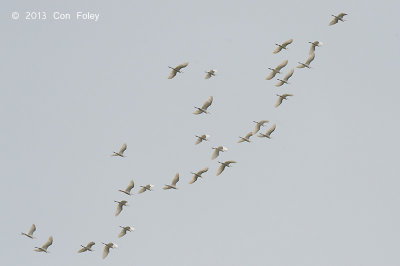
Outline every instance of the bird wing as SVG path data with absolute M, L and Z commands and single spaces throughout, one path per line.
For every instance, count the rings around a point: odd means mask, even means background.
M 272 128 L 269 128 L 265 135 L 269 135 L 268 136 L 276 129 L 276 124 L 274 124 L 270 127 Z
M 277 107 L 282 103 L 283 99 L 284 98 L 279 96 L 279 99 L 278 97 L 277 101 L 274 106 Z
M 84 247 L 82 248 L 79 250 L 78 249 L 78 253 L 81 253 L 86 251 L 87 249 Z
M 91 248 L 94 244 L 95 246 L 95 242 L 92 241 L 90 242 L 86 245 L 86 248 Z
M 292 76 L 294 72 L 294 68 L 293 68 L 285 75 L 284 80 L 287 81 L 288 81 L 288 79 Z
M 261 124 L 257 123 L 254 128 L 253 133 L 254 134 L 255 134 L 260 130 L 261 126 Z
M 178 72 L 174 69 L 173 68 L 169 76 L 168 75 L 168 79 L 171 79 L 175 77 L 177 73 Z
M 286 60 L 284 61 L 275 68 L 276 71 L 279 71 L 288 64 L 288 60 Z
M 207 72 L 206 77 L 205 75 L 205 79 L 209 79 L 211 76 L 211 74 Z
M 116 216 L 117 216 L 121 213 L 123 206 L 120 202 L 117 207 L 117 209 L 115 215 Z
M 249 139 L 252 135 L 253 137 L 253 132 L 251 131 L 252 132 L 248 132 L 245 136 L 246 139 Z
M 48 240 L 42 247 L 43 249 L 47 250 L 47 249 L 51 244 L 52 246 L 53 241 L 53 237 L 51 235 Z
M 282 49 L 282 47 L 278 45 L 277 44 L 277 48 L 272 52 L 275 54 L 279 53 Z
M 338 18 L 336 17 L 335 16 L 329 24 L 329 26 L 333 25 L 337 23 L 338 23 Z
M 230 161 L 225 161 L 225 164 L 229 165 L 229 164 L 233 163 L 237 163 L 237 162 L 233 160 L 228 160 Z
M 223 164 L 221 164 L 217 171 L 216 175 L 218 176 L 219 175 L 224 171 L 225 167 L 225 165 Z
M 209 170 L 208 166 L 207 168 L 206 166 L 205 168 L 201 170 L 196 174 L 201 175 Z
M 274 85 L 277 87 L 281 86 L 285 83 L 283 81 L 280 81 Z
M 190 184 L 192 184 L 197 181 L 198 178 L 197 175 L 194 175 L 192 179 L 189 183 Z
M 104 259 L 108 256 L 110 247 L 107 245 L 105 245 L 102 256 L 103 260 Z
M 295 67 L 300 68 L 305 68 L 305 65 L 299 62 L 299 65 Z
M 202 142 L 202 138 L 201 137 L 197 137 L 195 144 L 196 145 Z
M 125 143 L 124 143 L 121 148 L 119 152 L 121 154 L 123 154 L 127 148 L 127 144 Z
M 214 152 L 212 154 L 211 159 L 214 159 L 218 157 L 219 155 L 220 150 L 218 148 L 214 149 Z
M 213 99 L 213 96 L 210 96 L 208 100 L 203 104 L 202 109 L 206 110 L 212 103 Z
M 126 236 L 126 231 L 127 231 L 124 227 L 119 234 L 118 237 L 120 238 L 124 236 L 125 234 Z
M 182 69 L 183 68 L 187 67 L 189 63 L 188 62 L 184 62 L 186 63 L 183 63 L 175 67 L 176 70 L 178 71 Z
M 341 13 L 337 15 L 337 17 L 342 18 L 348 14 L 345 13 Z
M 176 173 L 176 174 L 173 180 L 172 181 L 171 185 L 176 186 L 176 185 L 179 180 L 179 173 Z
M 36 228 L 35 224 L 32 224 L 32 225 L 28 233 L 28 235 L 32 235 L 36 230 Z
M 294 96 L 293 95 L 293 94 L 283 94 L 282 97 Z
M 129 192 L 133 189 L 131 188 L 134 188 L 134 182 L 132 179 L 129 184 L 126 188 L 125 191 Z
M 145 192 L 146 190 L 145 186 L 144 188 L 143 186 L 138 192 L 139 194 Z
M 245 141 L 241 136 L 237 143 L 241 143 Z
M 293 39 L 290 39 L 286 41 L 281 44 L 281 46 L 285 47 L 286 49 L 286 46 L 292 43 L 293 41 Z
M 315 53 L 312 53 L 308 58 L 306 62 L 307 66 L 308 65 L 313 61 L 315 57 Z
M 198 109 L 196 109 L 193 113 L 193 114 L 197 114 L 195 115 L 200 114 L 204 112 Z
M 266 78 L 266 80 L 270 80 L 275 77 L 276 73 L 275 71 L 271 71 L 271 72 Z

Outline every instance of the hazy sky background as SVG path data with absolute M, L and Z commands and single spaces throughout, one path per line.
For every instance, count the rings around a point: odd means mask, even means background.
M 1 265 L 198 265 L 355 266 L 400 265 L 399 122 L 399 96 L 398 77 L 400 56 L 399 3 L 395 1 L 74 1 L 63 3 L 57 1 L 3 1 L 0 5 L 1 58 L 0 63 L 1 180 Z M 274 67 L 285 59 L 290 61 L 284 73 L 308 57 L 309 41 L 320 40 L 325 44 L 317 50 L 311 69 L 296 69 L 289 85 L 275 88 L 276 79 L 267 82 L 268 67 Z M 239 138 L 254 128 L 252 121 L 266 119 L 278 124 L 271 140 L 254 137 L 252 143 L 236 143 Z M 56 21 L 50 18 L 53 11 L 67 12 L 88 11 L 101 14 L 98 22 Z M 210 160 L 213 146 L 224 145 L 230 148 L 218 160 L 237 160 L 237 164 L 216 176 L 217 160 Z M 47 21 L 11 20 L 12 11 L 47 11 Z M 117 191 L 126 187 L 132 178 L 136 187 L 150 183 L 156 186 L 154 191 L 129 197 Z M 215 98 L 209 115 L 193 116 L 194 106 L 199 106 L 211 95 Z M 169 67 L 186 61 L 191 62 L 183 73 L 168 81 Z M 35 253 L 33 248 L 44 244 L 51 234 L 55 238 L 49 254 Z M 179 191 L 163 191 L 162 186 L 171 181 L 176 172 L 180 173 Z M 120 245 L 104 260 L 100 259 L 104 241 Z M 191 172 L 210 167 L 202 180 L 190 186 Z M 329 27 L 331 15 L 347 12 L 346 22 Z M 137 230 L 118 240 L 119 225 L 134 225 Z M 293 97 L 275 109 L 276 93 L 294 93 Z M 130 204 L 118 217 L 114 216 L 116 205 L 113 201 L 124 199 Z M 288 50 L 274 55 L 275 44 L 294 38 Z M 81 245 L 95 240 L 94 253 L 76 254 Z M 37 225 L 35 241 L 22 236 L 19 232 L 27 232 L 33 222 Z M 210 141 L 194 146 L 195 134 L 210 133 Z M 125 158 L 110 157 L 125 141 L 128 145 Z M 205 70 L 218 69 L 217 77 L 204 80 Z

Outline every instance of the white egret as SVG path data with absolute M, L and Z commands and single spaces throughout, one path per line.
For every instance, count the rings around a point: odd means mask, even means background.
M 152 191 L 152 188 L 155 186 L 151 184 L 147 184 L 146 186 L 140 186 L 141 188 L 138 192 L 138 193 L 142 193 L 148 190 L 148 191 Z
M 199 177 L 202 178 L 202 176 L 201 175 L 209 170 L 209 168 L 207 167 L 195 173 L 193 172 L 190 173 L 194 175 L 192 179 L 189 183 L 190 184 L 194 184 L 192 183 L 196 182 Z
M 339 22 L 337 21 L 342 21 L 342 22 L 346 21 L 342 18 L 348 14 L 345 13 L 341 13 L 336 16 L 334 15 L 330 15 L 334 17 L 334 18 L 329 24 L 329 26 L 333 25 L 337 23 Z
M 115 244 L 111 242 L 107 244 L 102 242 L 102 244 L 106 245 L 105 246 L 103 251 L 102 258 L 104 259 L 108 256 L 110 248 L 117 248 L 119 247 Z
M 292 96 L 294 95 L 292 94 L 286 94 L 278 95 L 277 93 L 278 98 L 279 97 L 275 105 L 275 107 L 277 107 L 281 104 L 283 100 L 287 100 L 287 97 Z
M 35 224 L 32 224 L 32 225 L 29 231 L 27 232 L 29 233 L 25 233 L 21 232 L 21 235 L 24 235 L 32 239 L 35 239 L 35 237 L 33 237 L 33 233 L 36 231 L 36 227 Z
M 93 242 L 89 242 L 86 246 L 81 245 L 82 248 L 79 251 L 78 249 L 78 253 L 86 252 L 87 251 L 92 251 L 90 252 L 95 251 L 92 248 L 93 245 L 95 245 L 95 242 L 91 241 Z
M 124 236 L 129 230 L 129 232 L 133 232 L 135 229 L 134 227 L 128 226 L 123 227 L 124 226 L 118 226 L 121 228 L 123 228 L 122 229 L 118 236 L 120 238 Z
M 195 106 L 195 107 L 197 110 L 192 113 L 196 115 L 203 113 L 209 114 L 208 113 L 207 108 L 212 104 L 213 100 L 213 96 L 210 96 L 208 100 L 203 104 L 201 108 Z
M 196 145 L 202 142 L 203 141 L 208 141 L 208 140 L 210 136 L 211 135 L 204 134 L 200 136 L 197 136 L 196 134 L 197 139 L 195 143 L 195 145 Z
M 279 73 L 279 74 L 281 73 L 280 70 L 285 67 L 288 63 L 288 60 L 285 60 L 273 69 L 271 68 L 267 68 L 272 71 L 266 78 L 266 80 L 269 80 L 275 77 L 275 75 Z
M 229 165 L 233 163 L 237 163 L 236 161 L 230 160 L 228 161 L 222 162 L 218 162 L 220 161 L 217 162 L 221 164 L 217 171 L 217 174 L 216 175 L 218 176 L 224 171 L 225 167 L 232 167 Z
M 293 42 L 293 39 L 290 39 L 286 41 L 281 44 L 274 44 L 278 47 L 272 52 L 275 54 L 279 53 L 282 49 L 288 50 L 286 49 L 288 49 L 287 46 Z
M 250 139 L 251 136 L 253 136 L 253 132 L 252 131 L 248 133 L 244 136 L 246 137 L 243 137 L 239 136 L 240 139 L 239 139 L 238 143 L 245 142 L 251 142 Z
M 118 216 L 121 212 L 122 211 L 124 206 L 128 206 L 127 201 L 123 200 L 124 201 L 113 201 L 117 203 L 118 203 L 117 209 L 115 215 L 116 216 Z
M 125 190 L 120 190 L 119 188 L 118 192 L 119 191 L 130 196 L 131 194 L 132 196 L 131 191 L 133 187 L 134 189 L 134 182 L 132 179 L 129 184 L 126 188 Z
M 315 56 L 315 53 L 311 53 L 307 59 L 305 63 L 297 62 L 300 64 L 296 67 L 299 68 L 311 68 L 310 65 L 310 63 L 314 60 Z
M 51 236 L 50 236 L 47 242 L 41 247 L 35 247 L 34 251 L 38 252 L 42 252 L 49 253 L 49 251 L 47 251 L 48 248 L 51 244 L 52 246 L 53 241 L 53 237 Z
M 179 173 L 176 173 L 176 174 L 172 181 L 170 185 L 166 184 L 163 188 L 164 190 L 171 189 L 179 189 L 176 186 L 176 185 L 179 180 Z
M 253 135 L 257 133 L 264 124 L 269 122 L 269 120 L 259 120 L 261 121 L 256 122 L 258 121 L 254 121 L 252 122 L 256 123 L 255 127 L 253 131 Z
M 274 133 L 274 131 L 276 128 L 276 124 L 273 124 L 266 132 L 265 134 L 261 133 L 257 136 L 260 137 L 265 137 L 270 139 L 271 138 L 270 136 L 273 131 Z
M 205 79 L 209 79 L 211 77 L 216 75 L 217 70 L 213 69 L 210 70 L 205 72 L 206 73 L 207 73 L 205 77 Z
M 291 69 L 284 77 L 281 81 L 281 79 L 277 79 L 279 82 L 276 84 L 274 85 L 277 87 L 282 86 L 284 84 L 289 84 L 288 79 L 289 81 L 289 78 L 293 75 L 294 71 L 294 69 Z
M 189 63 L 188 62 L 184 62 L 186 63 L 183 63 L 179 65 L 174 68 L 169 66 L 172 70 L 168 78 L 169 79 L 171 79 L 175 77 L 177 73 L 184 73 L 180 70 L 183 68 L 187 67 Z
M 123 154 L 127 148 L 127 144 L 125 143 L 124 143 L 119 151 L 120 152 L 112 152 L 114 153 L 110 156 L 114 156 L 127 157 Z
M 211 148 L 215 150 L 214 151 L 211 158 L 212 160 L 218 157 L 220 152 L 224 152 L 228 150 L 228 148 L 224 146 L 219 146 L 217 147 L 213 147 Z

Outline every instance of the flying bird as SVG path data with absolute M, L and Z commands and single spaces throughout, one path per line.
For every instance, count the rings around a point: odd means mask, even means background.
M 186 63 L 183 63 L 179 65 L 174 68 L 169 66 L 172 70 L 168 78 L 169 79 L 171 79 L 175 77 L 177 73 L 184 73 L 180 71 L 182 70 L 180 69 L 187 67 L 189 63 L 188 62 L 184 62 Z
M 323 44 L 324 43 L 317 41 L 313 41 L 315 42 L 307 42 L 311 44 L 309 52 L 310 56 L 312 53 L 315 53 L 315 48 L 318 47 L 322 46 Z
M 86 252 L 87 251 L 92 251 L 90 252 L 95 251 L 92 248 L 93 245 L 95 245 L 95 242 L 91 241 L 93 242 L 89 242 L 86 246 L 81 245 L 82 248 L 79 251 L 78 249 L 78 253 Z
M 337 21 L 342 21 L 342 22 L 346 21 L 342 18 L 348 14 L 345 13 L 341 13 L 336 16 L 334 15 L 330 15 L 334 17 L 334 18 L 329 24 L 329 26 L 333 25 L 337 23 L 339 22 Z
M 275 107 L 277 107 L 281 104 L 283 100 L 287 100 L 288 95 L 289 96 L 293 96 L 293 94 L 286 94 L 278 95 L 277 93 L 278 98 L 279 97 L 275 105 Z
M 120 238 L 124 236 L 125 234 L 126 236 L 127 231 L 132 232 L 136 229 L 135 228 L 130 226 L 124 226 L 126 227 L 120 226 L 119 225 L 120 229 L 121 227 L 122 229 L 118 236 Z
M 32 239 L 35 239 L 35 237 L 33 237 L 33 233 L 36 231 L 36 227 L 35 224 L 32 224 L 32 225 L 29 231 L 27 232 L 29 233 L 25 233 L 21 232 L 21 235 L 24 235 Z
M 152 188 L 155 186 L 151 184 L 147 184 L 146 186 L 140 186 L 141 188 L 138 192 L 138 193 L 142 193 L 148 190 L 148 191 L 152 191 Z
M 281 73 L 280 70 L 285 67 L 288 63 L 288 60 L 285 60 L 273 69 L 271 68 L 267 68 L 272 71 L 266 78 L 266 80 L 270 80 L 275 77 L 275 75 L 279 73 L 279 74 Z
M 238 143 L 245 142 L 251 142 L 250 139 L 251 136 L 253 136 L 253 132 L 252 131 L 248 133 L 244 136 L 246 137 L 243 137 L 239 136 L 240 139 L 239 139 Z
M 216 75 L 217 70 L 213 69 L 210 70 L 205 72 L 206 73 L 207 73 L 205 77 L 205 79 L 209 79 L 211 77 Z
M 47 250 L 50 245 L 52 245 L 53 241 L 53 237 L 51 236 L 50 236 L 47 242 L 41 247 L 35 247 L 34 251 L 38 252 L 42 252 L 49 253 Z
M 114 156 L 127 157 L 123 154 L 127 148 L 127 144 L 125 143 L 124 143 L 119 151 L 120 152 L 112 152 L 114 153 L 110 156 Z
M 199 177 L 202 178 L 202 176 L 201 175 L 209 170 L 209 168 L 207 167 L 195 173 L 193 172 L 190 173 L 194 175 L 192 179 L 189 183 L 190 184 L 194 184 L 192 183 L 196 182 Z
M 274 131 L 276 128 L 276 124 L 273 124 L 266 132 L 265 134 L 261 133 L 257 136 L 260 137 L 265 137 L 270 139 L 271 138 L 270 136 L 273 131 L 274 133 Z
M 253 131 L 253 135 L 257 133 L 264 124 L 269 122 L 269 120 L 259 120 L 261 121 L 256 122 L 258 121 L 254 121 L 252 122 L 256 123 L 255 127 Z
M 113 201 L 117 203 L 118 203 L 117 209 L 115 215 L 116 216 L 118 216 L 121 212 L 122 211 L 124 206 L 128 206 L 127 201 L 123 200 L 124 201 Z
M 170 185 L 166 184 L 163 188 L 164 190 L 171 189 L 179 189 L 176 186 L 176 185 L 179 180 L 179 173 L 176 173 L 176 174 L 172 181 Z
M 311 68 L 310 65 L 310 63 L 314 60 L 315 56 L 315 53 L 311 53 L 309 57 L 307 59 L 305 63 L 297 62 L 300 64 L 296 67 L 299 68 Z
M 115 248 L 119 247 L 115 244 L 111 242 L 107 244 L 102 242 L 102 244 L 106 245 L 105 246 L 103 251 L 102 258 L 104 259 L 108 256 L 110 248 Z
M 228 161 L 222 162 L 218 162 L 220 161 L 217 162 L 221 164 L 217 171 L 217 174 L 216 175 L 218 176 L 224 171 L 225 167 L 232 167 L 229 165 L 233 163 L 237 163 L 236 161 L 230 160 Z
M 215 147 L 211 148 L 215 150 L 214 151 L 211 158 L 212 160 L 218 157 L 220 152 L 224 152 L 228 150 L 228 148 L 224 146 L 217 146 L 219 147 Z
M 210 136 L 211 135 L 204 134 L 200 136 L 197 136 L 196 134 L 197 139 L 195 143 L 195 145 L 196 145 L 202 142 L 203 141 L 208 141 L 208 140 Z
M 201 108 L 195 106 L 195 107 L 197 110 L 192 113 L 196 115 L 203 113 L 209 114 L 208 113 L 207 108 L 212 104 L 213 100 L 213 96 L 210 96 L 208 100 L 203 104 Z
M 131 194 L 132 196 L 131 191 L 133 187 L 134 189 L 134 182 L 132 179 L 129 184 L 126 188 L 125 190 L 119 190 L 121 189 L 117 190 L 125 194 L 130 196 Z
M 286 41 L 281 44 L 274 44 L 278 47 L 272 52 L 275 54 L 279 53 L 282 49 L 288 50 L 286 49 L 288 49 L 287 46 L 293 42 L 293 39 L 290 39 Z
M 282 86 L 284 84 L 289 84 L 288 79 L 289 81 L 289 78 L 293 75 L 294 71 L 294 69 L 292 69 L 284 76 L 283 80 L 279 79 L 276 80 L 280 81 L 276 84 L 274 85 L 277 87 Z

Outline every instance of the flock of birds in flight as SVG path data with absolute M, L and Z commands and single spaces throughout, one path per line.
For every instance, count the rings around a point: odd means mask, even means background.
M 308 57 L 305 62 L 298 62 L 297 68 L 311 68 L 310 64 L 315 59 L 315 48 L 321 46 L 323 42 L 316 41 L 308 43 L 311 44 Z M 239 136 L 238 143 L 247 142 L 251 142 L 250 138 L 259 132 L 264 125 L 270 121 L 262 120 L 260 121 L 252 121 L 256 124 L 253 130 L 248 133 L 243 137 Z M 211 95 L 201 107 L 195 107 L 193 114 L 198 115 L 203 114 L 209 114 L 208 108 L 212 105 L 213 99 Z M 287 59 L 274 68 L 267 68 L 271 71 L 265 80 L 271 80 L 278 74 L 282 74 L 281 70 L 289 63 Z M 175 67 L 168 67 L 172 69 L 168 79 L 172 79 L 179 73 L 183 73 L 181 70 L 189 65 L 188 61 Z M 34 251 L 39 252 L 49 253 L 48 249 L 53 243 L 53 238 L 51 235 L 48 240 L 40 247 L 35 247 Z M 275 86 L 279 87 L 289 83 L 288 81 L 292 76 L 295 68 L 291 68 L 282 79 L 279 79 Z M 224 162 L 217 161 L 220 165 L 217 171 L 216 176 L 220 175 L 226 168 L 237 162 L 233 160 L 229 160 Z M 179 181 L 179 173 L 176 173 L 170 184 L 165 184 L 163 190 L 178 189 L 177 184 Z M 108 256 L 110 249 L 119 247 L 114 242 L 105 243 L 101 242 L 104 246 L 102 257 L 103 259 Z M 196 172 L 191 172 L 193 177 L 188 184 L 193 184 L 206 172 L 210 169 L 207 167 Z M 278 47 L 272 52 L 276 54 L 284 50 L 288 50 L 287 46 L 293 42 L 292 38 L 280 44 L 274 44 Z M 225 152 L 229 149 L 223 145 L 216 147 L 212 147 L 213 151 L 211 158 L 213 160 L 217 158 L 221 152 Z M 272 134 L 276 128 L 276 124 L 274 124 L 264 133 L 259 133 L 257 136 L 261 138 L 266 138 L 270 139 Z M 135 185 L 132 179 L 129 184 L 124 190 L 120 189 L 118 191 L 129 196 L 133 195 L 132 190 Z M 126 199 L 119 201 L 115 201 L 118 205 L 114 216 L 118 216 L 122 211 L 124 206 L 128 206 Z M 125 236 L 127 232 L 132 232 L 136 229 L 132 226 L 118 226 L 122 229 L 118 236 L 120 238 Z M 336 24 L 340 21 L 344 22 L 343 17 L 347 15 L 346 13 L 341 13 L 337 15 L 331 15 L 334 17 L 328 26 Z M 278 98 L 274 106 L 279 107 L 285 99 L 294 95 L 285 93 L 281 95 L 277 94 Z M 92 241 L 85 246 L 81 245 L 81 248 L 76 252 L 81 253 L 88 251 L 95 251 L 91 248 L 96 244 Z M 110 156 L 126 157 L 124 154 L 128 145 L 124 143 L 118 152 L 113 152 Z M 32 239 L 36 239 L 33 235 L 36 230 L 35 224 L 33 224 L 28 232 L 20 234 Z M 204 141 L 208 141 L 210 136 L 205 134 L 196 137 L 195 145 L 199 144 Z M 153 190 L 154 185 L 148 184 L 140 187 L 138 194 Z M 216 70 L 212 69 L 206 72 L 205 79 L 209 79 L 216 75 Z

